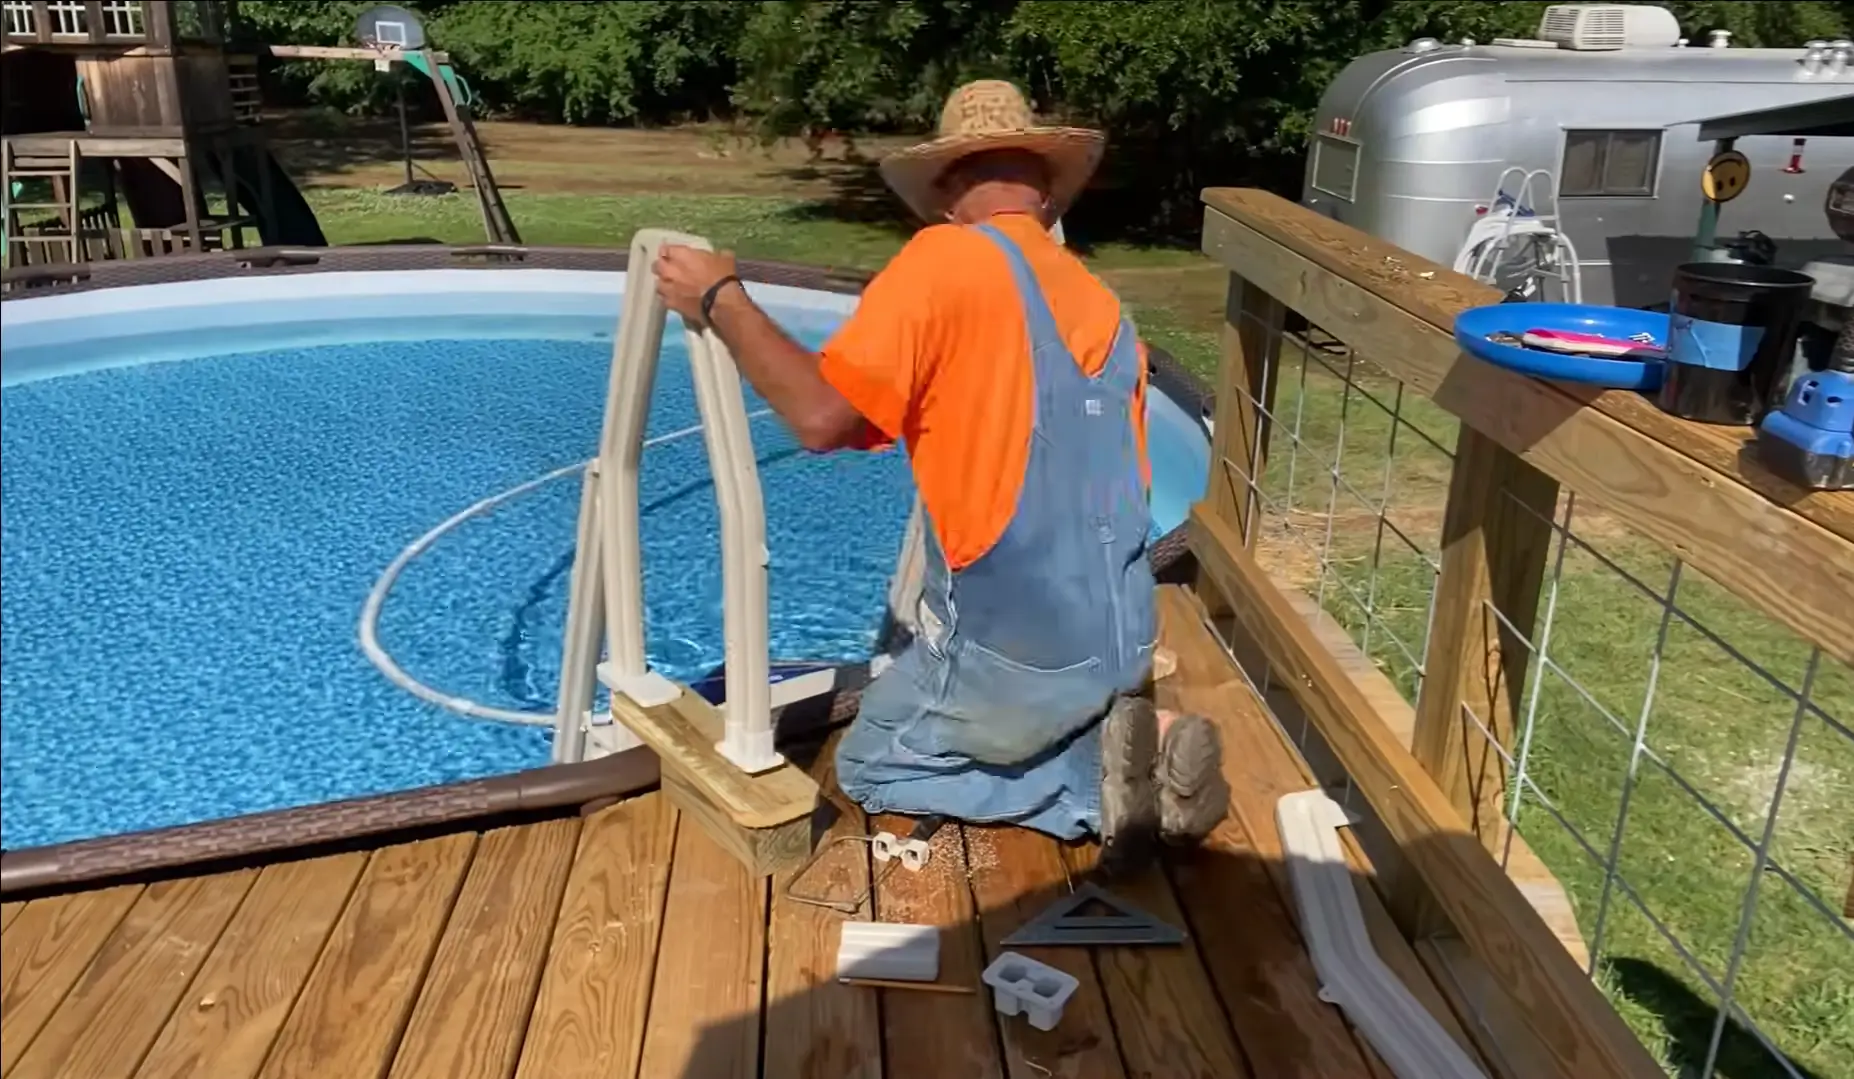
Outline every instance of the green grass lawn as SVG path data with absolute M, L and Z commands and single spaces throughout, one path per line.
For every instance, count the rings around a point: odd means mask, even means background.
M 1532 797 L 1521 806 L 1519 829 L 1566 885 L 1593 944 L 1604 900 L 1599 978 L 1626 1019 L 1675 1074 L 1698 1067 L 1711 1038 L 1716 999 L 1602 869 L 1630 790 L 1617 860 L 1620 876 L 1704 967 L 1723 982 L 1752 868 L 1749 852 L 1663 769 L 1641 761 L 1628 779 L 1662 608 L 1592 556 L 1572 548 L 1565 561 L 1549 651 L 1562 672 L 1534 670 L 1540 688 L 1526 773 L 1565 818 L 1562 824 Z M 1398 407 L 1396 383 L 1359 371 L 1350 395 L 1334 373 L 1314 363 L 1284 368 L 1276 409 L 1280 420 L 1265 486 L 1285 515 L 1273 519 L 1263 547 L 1278 569 L 1316 592 L 1403 689 L 1413 695 L 1426 623 L 1449 465 L 1444 449 L 1453 449 L 1455 424 L 1442 410 L 1413 396 L 1401 402 L 1402 427 L 1385 410 Z M 1702 635 L 1676 619 L 1668 631 L 1644 744 L 1754 840 L 1763 834 L 1776 774 L 1795 715 L 1795 705 Z M 745 256 L 874 270 L 896 251 L 905 237 L 890 227 L 837 220 L 803 202 L 765 197 L 583 196 L 509 192 L 510 212 L 528 244 L 623 246 L 639 227 L 670 227 L 700 234 Z M 1820 1079 L 1854 1078 L 1854 943 L 1775 873 L 1766 872 L 1735 992 L 1740 1005 L 1798 1065 Z M 1772 858 L 1803 886 L 1838 911 L 1854 851 L 1854 744 L 1817 717 L 1805 717 L 1774 832 Z M 1194 252 L 1107 246 L 1091 252 L 1091 264 L 1127 298 L 1146 336 L 1207 378 L 1215 373 L 1222 274 Z M 421 200 L 353 190 L 316 190 L 308 194 L 333 244 L 425 239 L 468 244 L 482 239 L 476 203 L 468 194 Z M 1679 605 L 1721 638 L 1792 685 L 1800 684 L 1808 651 L 1785 631 L 1689 569 L 1678 592 Z M 1668 557 L 1610 522 L 1582 513 L 1573 530 L 1657 591 L 1668 585 Z M 1733 1027 L 1725 1037 L 1719 1075 L 1734 1079 L 1783 1074 L 1751 1036 Z M 1854 673 L 1827 659 L 1817 675 L 1813 700 L 1845 725 L 1854 723 Z M 1375 509 L 1389 492 L 1390 520 L 1411 542 L 1380 533 Z M 1333 556 L 1326 572 L 1304 552 L 1322 547 L 1330 528 Z M 1595 858 L 1571 837 L 1567 823 L 1598 848 Z M 1296 425 L 1304 450 L 1287 452 Z M 1622 722 L 1616 730 L 1596 704 Z
M 1772 835 L 1771 860 L 1794 879 L 1766 870 L 1734 990 L 1738 1005 L 1805 1073 L 1826 1079 L 1854 1076 L 1854 946 L 1846 929 L 1797 893 L 1799 885 L 1839 912 L 1854 851 L 1854 741 L 1812 714 L 1797 723 L 1795 702 L 1683 619 L 1671 620 L 1642 741 L 1667 767 L 1642 760 L 1628 779 L 1664 608 L 1596 556 L 1572 544 L 1565 558 L 1547 652 L 1556 669 L 1532 668 L 1539 689 L 1526 775 L 1559 816 L 1528 792 L 1518 814 L 1519 831 L 1569 890 L 1588 943 L 1602 945 L 1600 979 L 1623 1015 L 1676 1076 L 1698 1071 L 1712 1038 L 1717 998 L 1603 868 L 1621 819 L 1617 874 L 1701 966 L 1723 983 L 1754 866 L 1752 852 L 1697 800 L 1703 796 L 1744 835 L 1761 840 L 1791 728 L 1798 725 L 1797 747 Z M 1403 400 L 1404 427 L 1391 447 L 1391 417 L 1371 399 L 1395 408 L 1395 383 L 1355 371 L 1360 390 L 1347 395 L 1339 375 L 1315 361 L 1302 382 L 1297 363 L 1284 364 L 1276 410 L 1280 418 L 1263 487 L 1277 510 L 1263 534 L 1262 553 L 1281 573 L 1313 592 L 1413 700 L 1432 589 L 1449 460 L 1411 429 L 1421 430 L 1452 449 L 1451 421 L 1427 401 Z M 1793 687 L 1802 685 L 1810 650 L 1783 628 L 1690 568 L 1675 593 L 1678 607 L 1727 645 Z M 1668 589 L 1672 558 L 1584 506 L 1571 530 L 1612 563 L 1658 593 Z M 1718 1075 L 1733 1079 L 1785 1074 L 1749 1032 L 1730 1026 L 1722 1042 Z M 1825 658 L 1815 676 L 1811 699 L 1845 728 L 1854 720 L 1854 671 Z M 1389 492 L 1387 519 L 1412 542 L 1377 529 L 1375 508 Z M 1315 553 L 1325 546 L 1330 523 L 1332 553 L 1324 575 Z M 1297 424 L 1301 452 L 1290 452 Z
M 565 195 L 506 191 L 505 199 L 525 243 L 540 246 L 627 246 L 635 232 L 646 227 L 672 228 L 700 235 L 745 257 L 808 263 L 841 268 L 877 270 L 900 249 L 907 235 L 887 225 L 836 220 L 817 204 L 761 196 Z M 399 197 L 364 189 L 313 189 L 306 194 L 332 244 L 364 244 L 425 239 L 458 244 L 483 242 L 483 232 L 475 198 L 467 192 L 438 197 Z M 1217 349 L 1216 332 L 1192 324 L 1164 304 L 1179 273 L 1221 279 L 1205 258 L 1193 252 L 1106 245 L 1093 251 L 1091 264 L 1111 282 L 1124 275 L 1136 286 L 1124 291 L 1145 336 L 1205 378 L 1214 377 Z

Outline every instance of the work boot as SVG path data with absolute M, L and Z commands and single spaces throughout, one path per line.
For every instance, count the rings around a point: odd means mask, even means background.
M 1108 878 L 1137 871 L 1151 861 L 1159 828 L 1159 807 L 1155 789 L 1154 770 L 1158 747 L 1157 714 L 1150 700 L 1137 696 L 1117 696 L 1102 727 L 1101 846 L 1098 870 Z
M 1220 733 L 1214 724 L 1200 715 L 1179 715 L 1166 726 L 1157 755 L 1155 781 L 1161 838 L 1171 845 L 1193 845 L 1203 840 L 1227 814 L 1231 792 L 1222 770 Z

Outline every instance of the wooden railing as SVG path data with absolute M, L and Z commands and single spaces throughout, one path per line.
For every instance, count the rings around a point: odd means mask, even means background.
M 244 230 L 252 225 L 250 218 L 204 221 L 198 250 L 192 245 L 185 228 L 138 228 L 121 224 L 118 213 L 105 205 L 83 210 L 79 216 L 79 262 L 150 258 L 243 249 Z M 9 265 L 16 267 L 55 265 L 68 262 L 72 256 L 72 243 L 69 228 L 59 220 L 47 220 L 28 226 L 24 235 L 9 246 Z
M 232 115 L 236 123 L 249 126 L 259 124 L 262 118 L 262 95 L 256 55 L 227 53 L 225 58 L 226 62 Z
M 1500 300 L 1497 291 L 1275 196 L 1252 190 L 1209 190 L 1203 249 L 1230 270 L 1210 488 L 1190 519 L 1201 592 L 1250 677 L 1309 757 L 1361 798 L 1386 842 L 1370 852 L 1399 923 L 1437 966 L 1458 955 L 1498 991 L 1467 991 L 1457 1003 L 1517 1045 L 1515 1074 L 1562 1077 L 1768 1074 L 1806 1077 L 1854 1067 L 1854 1044 L 1811 1042 L 1784 1009 L 1797 963 L 1843 1001 L 1854 998 L 1854 928 L 1840 913 L 1854 830 L 1854 493 L 1807 493 L 1760 467 L 1746 449 L 1752 432 L 1677 421 L 1637 394 L 1588 391 L 1520 376 L 1461 354 L 1451 334 L 1457 312 Z M 1751 944 L 1780 930 L 1786 971 L 1764 969 Z

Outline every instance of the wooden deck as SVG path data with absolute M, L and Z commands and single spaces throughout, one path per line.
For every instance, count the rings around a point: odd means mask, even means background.
M 3 907 L 0 1068 L 6 1079 L 377 1079 L 644 1079 L 1093 1077 L 1382 1079 L 1390 1074 L 1316 992 L 1317 983 L 1295 927 L 1272 807 L 1280 794 L 1309 785 L 1301 766 L 1203 629 L 1189 595 L 1171 588 L 1161 594 L 1166 639 L 1181 661 L 1162 691 L 1224 722 L 1235 812 L 1207 846 L 1115 891 L 1192 934 L 1183 948 L 1024 949 L 1082 980 L 1057 1029 L 1039 1034 L 1017 1019 L 999 1022 L 986 997 L 840 986 L 833 978 L 841 915 L 785 899 L 782 879 L 756 880 L 654 791 L 592 814 L 211 875 L 43 898 Z M 926 870 L 888 874 L 873 897 L 876 919 L 943 925 L 942 981 L 972 985 L 1007 933 L 1067 890 L 1094 852 L 1015 829 L 947 827 Z M 1368 887 L 1361 885 L 1384 957 L 1440 1015 L 1448 1009 Z M 805 881 L 806 889 L 857 890 L 869 877 L 866 847 L 843 843 Z M 865 820 L 839 798 L 838 834 L 908 827 L 902 819 Z

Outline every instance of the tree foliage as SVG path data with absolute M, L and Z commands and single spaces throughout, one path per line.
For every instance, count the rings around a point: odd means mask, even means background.
M 809 0 L 583 3 L 492 0 L 414 0 L 434 43 L 451 52 L 489 109 L 572 123 L 656 123 L 726 116 L 752 124 L 767 135 L 931 129 L 946 93 L 966 78 L 997 75 L 1018 81 L 1044 112 L 1106 128 L 1117 148 L 1107 180 L 1155 197 L 1160 213 L 1191 210 L 1196 190 L 1207 183 L 1283 181 L 1293 173 L 1323 89 L 1351 58 L 1427 35 L 1449 41 L 1530 35 L 1548 3 L 1522 0 Z M 1854 3 L 1813 0 L 1701 0 L 1666 3 L 1695 42 L 1714 29 L 1731 30 L 1734 46 L 1798 45 L 1809 39 L 1848 36 Z M 239 6 L 242 31 L 268 43 L 333 44 L 346 40 L 364 3 L 339 0 L 247 0 Z M 384 103 L 387 93 L 366 65 L 297 65 L 279 68 L 273 83 L 282 96 L 360 111 Z

